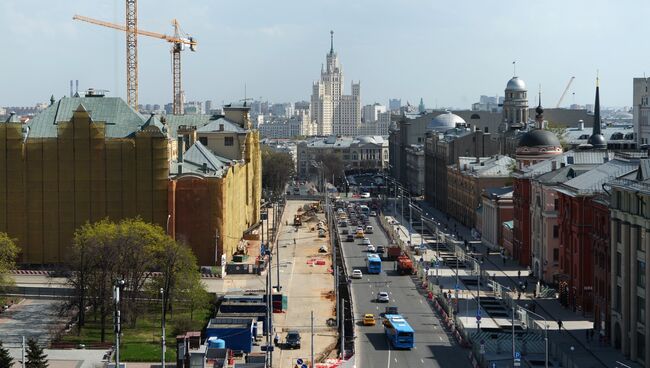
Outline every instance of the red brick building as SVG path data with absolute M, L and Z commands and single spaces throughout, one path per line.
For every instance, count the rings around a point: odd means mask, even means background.
M 512 255 L 514 259 L 518 261 L 521 266 L 531 266 L 531 240 L 530 215 L 529 211 L 530 207 L 530 196 L 531 186 L 530 179 L 526 177 L 515 177 L 513 184 L 513 224 Z
M 593 256 L 592 260 L 594 267 L 594 322 L 597 327 L 605 329 L 608 340 L 610 342 L 611 298 L 611 289 L 610 285 L 611 275 L 610 227 L 610 220 L 609 197 L 605 195 L 598 195 L 591 200 L 593 216 L 591 237 L 593 246 Z

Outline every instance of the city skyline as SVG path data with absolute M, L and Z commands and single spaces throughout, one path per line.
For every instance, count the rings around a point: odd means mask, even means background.
M 340 1 L 304 3 L 289 1 L 271 5 L 264 2 L 215 4 L 187 4 L 178 9 L 169 1 L 155 2 L 139 1 L 139 29 L 171 34 L 170 20 L 176 17 L 186 32 L 198 39 L 198 52 L 183 54 L 183 85 L 187 101 L 212 100 L 218 105 L 247 97 L 278 102 L 309 100 L 309 85 L 317 79 L 319 67 L 329 49 L 329 30 L 335 30 L 335 47 L 345 67 L 344 72 L 362 85 L 362 105 L 378 102 L 385 104 L 394 96 L 415 106 L 422 97 L 427 107 L 469 108 L 482 95 L 502 95 L 507 81 L 514 74 L 512 62 L 517 61 L 517 74 L 533 93 L 541 83 L 545 106 L 555 106 L 570 77 L 576 78 L 562 105 L 576 104 L 588 104 L 592 102 L 596 70 L 600 70 L 603 104 L 607 106 L 632 106 L 632 78 L 643 75 L 647 51 L 640 47 L 620 56 L 618 41 L 625 38 L 625 44 L 643 44 L 643 33 L 628 31 L 626 26 L 643 22 L 642 16 L 650 5 L 639 1 L 611 4 L 605 1 L 549 2 L 542 4 L 520 4 L 510 1 L 493 4 L 433 4 L 412 0 L 377 4 L 367 1 L 358 1 L 352 4 Z M 7 86 L 23 86 L 29 84 L 30 88 L 5 88 L 0 94 L 2 106 L 24 106 L 46 101 L 52 93 L 57 98 L 68 94 L 69 79 L 80 79 L 80 90 L 91 88 L 110 90 L 107 95 L 125 97 L 124 35 L 112 30 L 73 21 L 72 15 L 79 14 L 117 23 L 124 23 L 124 9 L 121 1 L 95 4 L 78 0 L 64 3 L 52 9 L 37 0 L 25 1 L 9 0 L 0 5 L 0 16 L 12 45 L 31 45 L 12 49 L 16 56 L 3 58 L 0 65 L 5 72 L 3 80 Z M 158 40 L 139 37 L 140 103 L 165 103 L 171 101 L 171 78 L 169 45 Z

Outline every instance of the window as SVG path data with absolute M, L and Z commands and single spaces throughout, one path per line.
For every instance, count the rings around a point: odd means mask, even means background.
M 227 146 L 233 146 L 234 144 L 234 138 L 232 137 L 224 137 L 224 145 Z
M 637 286 L 642 287 L 640 288 L 645 288 L 646 282 L 646 266 L 645 261 L 643 261 L 637 260 Z
M 616 292 L 615 309 L 617 312 L 621 312 L 621 306 L 622 302 L 621 297 L 622 299 L 621 287 L 617 285 L 616 288 Z
M 203 145 L 207 147 L 208 143 L 208 138 L 206 137 L 199 137 L 199 142 Z
M 559 226 L 557 225 L 553 225 L 553 238 L 558 238 L 559 234 Z
M 643 246 L 643 240 L 642 238 L 643 234 L 643 230 L 641 226 L 636 226 L 636 249 L 640 251 L 644 251 Z
M 619 242 L 621 241 L 621 222 L 618 220 L 616 220 L 615 227 L 616 237 L 616 241 Z M 618 195 L 618 192 L 617 193 Z
M 558 210 L 559 204 L 559 199 L 555 198 L 554 201 L 554 210 Z
M 558 248 L 554 248 L 553 251 L 553 260 L 554 262 L 558 262 L 559 260 L 559 250 Z
M 641 322 L 641 323 L 645 324 L 645 298 L 641 297 L 642 296 L 637 296 L 637 321 Z
M 619 278 L 622 274 L 621 273 L 622 261 L 622 257 L 620 252 L 617 252 L 616 257 L 616 274 Z

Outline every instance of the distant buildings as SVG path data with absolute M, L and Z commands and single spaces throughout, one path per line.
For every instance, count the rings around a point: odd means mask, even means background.
M 333 43 L 333 32 L 331 32 L 331 48 L 326 57 L 326 65 L 321 70 L 320 80 L 313 83 L 311 101 L 311 118 L 314 122 L 317 128 L 317 135 L 324 136 L 330 135 L 351 136 L 355 135 L 357 126 L 361 123 L 361 108 L 360 83 L 352 83 L 352 95 L 343 95 L 344 83 L 344 75 L 336 53 L 334 52 Z
M 367 123 L 371 122 L 375 122 L 378 120 L 381 113 L 386 113 L 386 107 L 378 103 L 376 103 L 369 105 L 365 105 L 362 110 L 362 122 Z
M 305 141 L 299 142 L 297 146 L 297 168 L 299 176 L 306 176 L 317 173 L 317 169 L 314 167 L 313 162 L 318 162 L 323 155 L 332 153 L 340 158 L 345 170 L 385 170 L 388 166 L 388 142 L 379 136 L 339 137 L 332 136 L 325 138 L 315 138 Z
M 402 106 L 401 103 L 401 99 L 396 99 L 393 98 L 389 99 L 389 105 L 388 107 L 390 112 L 399 112 Z

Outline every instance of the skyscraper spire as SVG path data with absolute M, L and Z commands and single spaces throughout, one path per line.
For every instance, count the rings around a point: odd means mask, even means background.
M 539 86 L 538 99 L 538 105 L 535 110 L 536 114 L 535 116 L 536 126 L 535 128 L 540 129 L 544 129 L 543 117 L 543 113 L 544 111 L 541 104 L 541 85 Z
M 597 75 L 596 84 L 596 91 L 594 109 L 594 113 L 593 130 L 591 135 L 588 140 L 588 144 L 591 144 L 593 148 L 598 149 L 603 149 L 607 148 L 607 144 L 605 139 L 601 132 L 601 119 L 600 112 L 599 89 L 599 78 Z
M 334 53 L 333 44 L 333 37 L 334 31 L 332 30 L 330 31 L 331 39 L 331 45 L 330 54 L 333 54 Z

